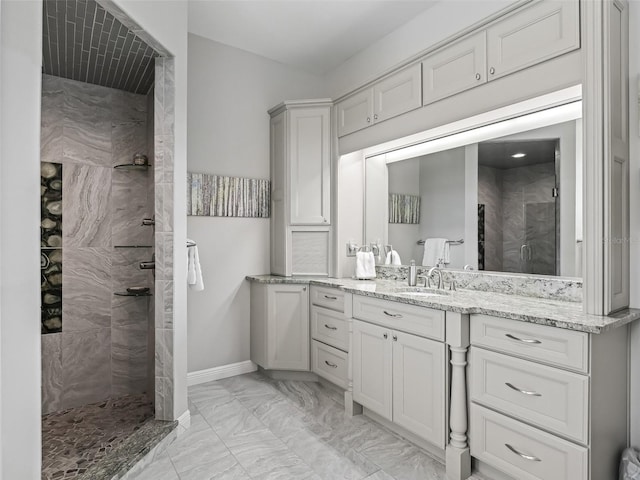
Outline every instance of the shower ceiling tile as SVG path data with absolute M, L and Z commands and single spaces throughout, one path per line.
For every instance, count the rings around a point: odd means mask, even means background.
M 44 0 L 43 5 L 43 73 L 141 94 L 147 94 L 153 85 L 154 59 L 158 53 L 101 6 L 94 0 Z

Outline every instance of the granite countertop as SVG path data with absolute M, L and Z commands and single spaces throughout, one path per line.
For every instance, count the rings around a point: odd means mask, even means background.
M 426 296 L 420 296 L 401 292 L 409 288 L 405 282 L 385 280 L 356 280 L 345 278 L 307 277 L 285 277 L 270 275 L 246 276 L 249 281 L 261 283 L 278 284 L 312 284 L 337 288 L 346 292 L 442 310 L 466 314 L 483 314 L 521 321 L 592 333 L 600 333 L 626 324 L 640 318 L 640 309 L 627 309 L 608 316 L 591 315 L 583 312 L 582 303 L 521 296 L 508 294 L 460 289 L 456 291 Z

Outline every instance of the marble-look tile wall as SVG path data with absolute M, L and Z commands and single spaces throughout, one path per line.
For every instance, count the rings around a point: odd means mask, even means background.
M 140 261 L 150 260 L 153 250 L 153 228 L 141 226 L 142 218 L 153 216 L 153 196 L 149 196 L 147 185 L 151 172 L 113 169 L 117 163 L 130 163 L 134 154 L 147 152 L 147 105 L 145 96 L 50 76 L 43 75 L 42 91 L 41 162 L 63 163 L 63 222 L 62 235 L 63 271 L 62 333 L 42 335 L 42 392 L 43 414 L 104 399 L 114 395 L 143 392 L 148 389 L 147 379 L 148 297 L 116 297 L 113 293 L 131 286 L 153 286 L 153 275 L 136 267 Z M 147 248 L 114 248 L 134 245 Z
M 154 145 L 155 203 L 155 241 L 156 261 L 155 304 L 155 398 L 156 420 L 173 420 L 173 395 L 174 391 L 173 374 L 173 345 L 174 329 L 173 294 L 174 290 L 173 273 L 173 258 L 174 254 L 173 233 L 174 152 L 174 91 L 175 87 L 174 74 L 175 68 L 173 58 L 156 57 L 154 100 Z
M 485 204 L 484 215 L 484 270 L 491 271 L 502 271 L 503 243 L 502 225 L 503 221 L 502 194 L 503 189 L 502 170 L 486 166 L 478 165 L 478 204 Z
M 552 195 L 552 190 L 556 185 L 555 162 L 547 162 L 503 171 L 503 225 L 503 271 L 555 275 L 556 240 L 555 229 L 555 200 Z M 530 260 L 527 250 L 523 261 L 521 258 L 521 247 L 526 244 L 531 250 Z M 539 204 L 537 209 L 533 204 Z

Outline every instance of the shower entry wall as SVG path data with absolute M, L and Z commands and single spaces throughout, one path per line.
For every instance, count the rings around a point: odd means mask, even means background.
M 50 75 L 43 75 L 41 150 L 42 171 L 41 188 L 43 207 L 41 249 L 42 283 L 42 405 L 45 414 L 125 395 L 146 393 L 155 410 L 155 419 L 173 421 L 173 148 L 174 63 L 168 52 L 111 2 L 101 0 L 97 4 L 159 54 L 151 66 L 155 79 L 153 88 L 146 96 Z M 130 166 L 136 153 L 148 155 L 149 166 Z M 140 270 L 139 263 L 151 261 L 155 252 L 155 270 Z M 130 287 L 149 287 L 149 294 L 127 292 Z M 78 5 L 90 6 L 90 0 L 79 0 Z

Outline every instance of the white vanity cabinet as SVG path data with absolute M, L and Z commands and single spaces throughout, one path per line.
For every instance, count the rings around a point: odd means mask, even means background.
M 422 105 L 421 67 L 418 63 L 384 78 L 368 88 L 355 93 L 337 104 L 338 124 L 338 136 L 343 136 L 374 124 L 418 108 Z
M 498 19 L 486 28 L 471 34 L 428 55 L 423 61 L 423 104 L 427 105 L 441 99 L 545 61 L 579 48 L 580 44 L 580 14 L 578 1 L 567 2 L 549 1 L 542 0 L 528 5 L 503 18 Z
M 311 326 L 311 370 L 319 376 L 346 390 L 348 389 L 349 320 L 351 314 L 351 294 L 333 288 L 311 285 L 311 304 L 310 308 Z
M 470 336 L 470 441 L 471 455 L 515 479 L 576 480 L 615 478 L 620 453 L 627 444 L 627 329 L 623 327 L 598 334 L 593 334 L 481 315 L 470 315 Z
M 430 314 L 435 312 L 441 319 L 441 329 L 444 330 L 444 312 L 355 295 L 353 301 L 354 308 L 352 361 L 353 367 L 353 399 L 364 407 L 436 446 L 443 449 L 446 442 L 445 385 L 446 364 L 444 343 L 407 332 L 415 329 L 410 315 L 424 311 L 427 324 L 431 323 Z
M 310 371 L 309 332 L 309 287 L 305 284 L 268 284 L 253 282 L 251 286 L 250 313 L 250 356 L 252 361 L 266 370 Z
M 271 174 L 271 270 L 273 274 L 289 276 L 297 274 L 318 275 L 328 275 L 330 259 L 331 185 L 331 133 L 330 120 L 332 103 L 328 100 L 309 100 L 293 102 L 285 102 L 270 110 Z

